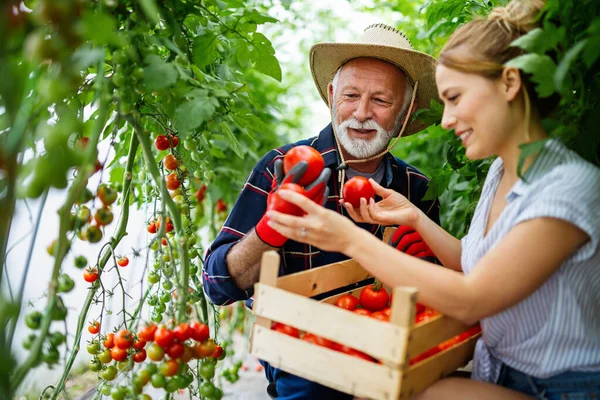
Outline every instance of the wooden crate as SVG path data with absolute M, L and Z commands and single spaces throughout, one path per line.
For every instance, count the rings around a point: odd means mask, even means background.
M 279 256 L 274 250 L 263 254 L 259 283 L 255 284 L 255 300 L 253 310 L 256 320 L 252 330 L 251 343 L 251 353 L 275 367 L 355 396 L 374 399 L 405 399 L 423 390 L 435 381 L 464 366 L 471 360 L 478 335 L 411 366 L 407 362 L 415 356 L 465 331 L 471 327 L 451 318 L 440 315 L 416 325 L 414 324 L 417 292 L 415 288 L 399 287 L 393 289 L 394 294 L 389 323 L 359 315 L 332 305 L 343 293 L 318 301 L 309 298 L 354 283 L 373 277 L 352 259 L 278 278 Z M 382 363 L 368 361 L 307 342 L 270 329 L 272 321 L 292 326 L 366 353 Z M 357 295 L 361 288 L 346 292 Z

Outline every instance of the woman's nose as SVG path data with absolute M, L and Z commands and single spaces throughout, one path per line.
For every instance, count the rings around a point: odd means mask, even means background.
M 452 129 L 455 125 L 457 121 L 456 117 L 452 115 L 449 111 L 447 107 L 445 107 L 443 113 L 441 122 L 441 126 L 445 129 Z

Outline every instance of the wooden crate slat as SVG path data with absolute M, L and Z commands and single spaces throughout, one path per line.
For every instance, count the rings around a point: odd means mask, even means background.
M 257 283 L 256 288 L 258 295 L 253 307 L 253 311 L 255 315 L 296 327 L 301 330 L 307 331 L 364 352 L 379 360 L 385 361 L 394 365 L 401 365 L 404 361 L 408 330 L 399 326 L 362 316 L 328 304 L 324 304 L 308 298 L 277 288 Z
M 390 400 L 398 398 L 399 392 L 400 371 L 396 370 L 322 347 L 255 325 L 253 329 L 253 335 L 254 345 L 252 349 L 252 354 L 275 367 L 280 368 L 288 372 L 356 396 L 365 398 Z
M 280 257 L 278 253 L 272 250 L 263 253 L 261 260 L 261 267 L 260 272 L 259 281 L 267 285 L 276 286 L 279 272 Z M 271 324 L 270 320 L 259 317 L 257 317 L 255 323 L 256 323 L 270 329 Z
M 459 321 L 443 315 L 439 315 L 424 323 L 416 325 L 410 332 L 407 351 L 407 357 L 411 358 L 418 355 L 444 341 L 462 333 L 476 324 L 465 324 Z
M 466 365 L 471 360 L 475 345 L 480 335 L 478 334 L 455 346 L 445 350 L 410 367 L 403 373 L 400 391 L 400 399 L 407 399 L 423 390 L 439 379 Z
M 373 276 L 365 270 L 354 260 L 347 260 L 341 262 L 280 277 L 277 282 L 277 286 L 288 291 L 308 297 L 312 297 L 347 285 L 367 279 Z

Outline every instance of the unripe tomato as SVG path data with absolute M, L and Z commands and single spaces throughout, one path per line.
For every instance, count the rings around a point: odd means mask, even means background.
M 111 362 L 112 360 L 111 350 L 109 349 L 107 349 L 98 354 L 98 358 L 102 363 L 107 364 Z
M 28 328 L 33 329 L 39 329 L 41 323 L 42 317 L 42 313 L 38 311 L 32 311 L 31 313 L 27 314 L 25 318 L 25 322 Z
M 179 368 L 179 364 L 173 359 L 168 359 L 170 360 L 165 360 L 159 367 L 159 371 L 163 376 L 168 377 L 174 376 L 178 372 Z
M 155 342 L 148 347 L 147 352 L 148 357 L 153 361 L 157 362 L 162 360 L 164 357 L 164 352 L 163 348 L 158 345 Z
M 109 206 L 117 200 L 118 194 L 112 187 L 106 184 L 100 184 L 97 190 L 97 196 L 105 206 Z
M 152 375 L 151 379 L 151 383 L 154 388 L 163 388 L 166 386 L 167 382 L 166 377 L 158 373 L 156 373 Z
M 305 161 L 308 163 L 308 168 L 298 183 L 299 185 L 304 186 L 310 184 L 318 178 L 325 166 L 324 161 L 320 153 L 315 149 L 309 146 L 302 145 L 294 147 L 285 154 L 283 162 L 283 170 L 286 175 L 298 162 Z
M 112 212 L 108 209 L 103 207 L 97 210 L 94 216 L 94 220 L 98 226 L 104 226 L 108 225 L 112 222 L 114 217 Z
M 212 339 L 209 339 L 201 343 L 197 343 L 194 347 L 194 349 L 197 355 L 201 358 L 211 357 L 212 355 L 215 351 L 216 346 Z
M 74 264 L 76 268 L 81 269 L 85 268 L 87 265 L 87 260 L 85 256 L 79 255 L 81 256 L 77 256 L 74 261 Z
M 58 280 L 58 285 L 57 289 L 59 293 L 67 293 L 71 291 L 74 287 L 75 283 L 74 282 L 70 277 L 70 276 L 65 273 L 59 275 Z
M 179 164 L 176 158 L 173 154 L 169 154 L 163 158 L 163 164 L 167 170 L 172 170 L 170 171 L 176 170 Z
M 215 373 L 215 368 L 213 363 L 211 362 L 203 362 L 200 367 L 200 371 L 199 372 L 201 377 L 207 380 L 209 380 L 213 378 Z
M 354 208 L 360 208 L 360 199 L 364 197 L 367 201 L 367 205 L 369 203 L 369 199 L 374 198 L 375 192 L 369 180 L 361 176 L 355 176 L 347 181 L 344 185 L 342 191 L 342 197 L 345 202 L 351 203 Z
M 86 232 L 86 239 L 91 243 L 95 243 L 99 242 L 102 238 L 103 236 L 102 231 L 98 228 L 100 227 L 93 225 L 91 225 L 87 227 Z
M 107 381 L 111 381 L 115 379 L 118 373 L 118 371 L 116 367 L 112 365 L 111 366 L 107 366 L 101 373 L 101 377 L 105 380 Z

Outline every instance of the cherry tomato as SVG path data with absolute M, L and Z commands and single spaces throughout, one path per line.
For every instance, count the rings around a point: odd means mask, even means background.
M 352 311 L 354 312 L 354 313 L 365 316 L 370 316 L 371 312 L 368 310 L 364 308 L 358 308 Z
M 215 350 L 211 356 L 212 358 L 217 359 L 222 359 L 220 358 L 225 355 L 224 350 L 222 346 L 218 345 L 216 345 Z
M 168 329 L 164 326 L 161 326 L 156 329 L 154 336 L 155 343 L 164 348 L 166 348 L 174 342 L 175 338 L 173 332 Z
M 154 144 L 157 149 L 161 151 L 166 150 L 170 147 L 170 143 L 168 138 L 164 135 L 158 135 L 155 140 Z
M 344 185 L 342 191 L 342 197 L 345 202 L 351 203 L 354 208 L 360 208 L 360 199 L 364 197 L 367 201 L 367 205 L 369 203 L 369 199 L 374 198 L 375 192 L 371 184 L 368 179 L 361 176 L 355 176 L 347 181 Z
M 173 154 L 169 154 L 163 158 L 163 164 L 167 170 L 172 170 L 170 171 L 176 170 L 179 164 L 176 158 Z
M 185 322 L 180 324 L 173 329 L 173 333 L 177 339 L 181 342 L 183 342 L 187 340 L 192 337 L 192 329 L 190 324 Z
M 342 296 L 336 301 L 335 306 L 343 308 L 352 311 L 356 309 L 359 303 L 359 299 L 354 296 L 348 294 Z
M 200 367 L 200 371 L 199 372 L 201 377 L 207 380 L 209 380 L 213 378 L 215 374 L 215 368 L 213 363 L 211 362 L 203 362 Z
M 301 145 L 293 148 L 285 154 L 283 162 L 283 170 L 286 175 L 298 162 L 305 161 L 308 163 L 308 168 L 298 183 L 300 186 L 305 186 L 311 183 L 317 179 L 323 170 L 325 165 L 321 154 L 315 149 L 309 146 Z
M 153 361 L 157 362 L 162 360 L 164 357 L 164 352 L 163 348 L 158 345 L 155 342 L 148 347 L 147 352 L 148 357 Z
M 112 359 L 118 362 L 126 359 L 128 355 L 128 350 L 123 348 L 120 348 L 115 346 L 110 350 Z
M 132 346 L 134 342 L 133 335 L 127 330 L 122 330 L 118 332 L 117 332 L 114 338 L 114 340 L 116 347 L 123 349 L 128 349 Z
M 298 338 L 300 337 L 300 333 L 298 329 L 278 322 L 275 322 L 272 327 L 271 329 L 290 336 Z
M 196 341 L 201 342 L 202 342 L 206 341 L 209 337 L 209 328 L 207 325 L 200 322 L 194 322 L 190 324 L 192 331 L 191 337 Z
M 155 234 L 157 231 L 157 227 L 155 222 L 151 222 L 151 223 L 147 225 L 147 231 L 150 233 Z
M 41 312 L 37 311 L 33 311 L 31 312 L 25 316 L 25 322 L 28 328 L 33 329 L 39 329 L 41 322 L 43 316 Z
M 119 194 L 110 186 L 106 184 L 102 184 L 98 186 L 97 192 L 97 196 L 105 206 L 109 206 L 115 202 Z
M 98 358 L 102 363 L 106 364 L 111 362 L 112 360 L 111 350 L 110 349 L 106 349 L 98 354 Z
M 99 227 L 95 225 L 91 225 L 86 228 L 85 233 L 85 238 L 91 243 L 95 243 L 99 242 L 102 238 L 103 234 Z
M 128 257 L 124 256 L 117 260 L 117 264 L 121 267 L 124 267 L 128 265 L 129 264 L 129 260 Z
M 157 329 L 157 325 L 151 324 L 141 329 L 138 333 L 138 337 L 142 340 L 147 341 L 145 342 L 150 342 L 154 341 L 154 336 Z
M 134 349 L 138 349 L 139 350 L 144 348 L 147 342 L 145 340 L 139 339 L 138 340 L 134 342 L 133 347 Z
M 111 366 L 106 367 L 101 373 L 101 377 L 105 380 L 107 381 L 111 381 L 115 379 L 118 373 L 118 371 L 116 367 L 111 365 Z
M 215 212 L 218 214 L 227 212 L 227 205 L 222 199 L 218 199 L 215 206 Z
M 159 370 L 162 375 L 166 377 L 170 377 L 176 375 L 179 369 L 179 365 L 178 362 L 173 359 L 170 359 L 163 361 L 159 367 Z
M 426 308 L 423 304 L 419 303 L 416 303 L 416 315 L 417 315 L 425 311 L 426 309 Z
M 100 331 L 100 322 L 96 321 L 94 321 L 88 326 L 88 330 L 90 333 L 95 335 L 96 334 Z
M 194 347 L 197 356 L 201 358 L 211 357 L 215 350 L 216 346 L 212 339 L 209 339 L 201 343 L 197 343 Z
M 185 348 L 184 347 L 181 343 L 174 343 L 164 349 L 167 355 L 171 358 L 176 359 L 182 356 L 184 353 Z
M 175 190 L 179 188 L 181 184 L 178 177 L 176 172 L 173 172 L 167 176 L 166 181 L 167 188 L 170 190 Z
M 114 347 L 114 333 L 110 333 L 106 334 L 106 337 L 103 343 L 104 347 L 110 349 Z
M 196 191 L 195 196 L 198 202 L 198 203 L 202 203 L 205 198 L 205 194 L 207 189 L 207 185 L 203 185 Z
M 378 311 L 383 309 L 387 306 L 389 299 L 389 295 L 381 285 L 378 281 L 375 283 L 367 286 L 361 291 L 359 299 L 362 306 L 368 310 L 373 311 Z
M 98 270 L 94 268 L 93 269 L 88 267 L 85 271 L 83 276 L 85 281 L 91 283 L 95 282 L 98 278 Z
M 140 349 L 133 354 L 133 361 L 137 363 L 140 363 L 146 360 L 147 354 L 145 349 Z

